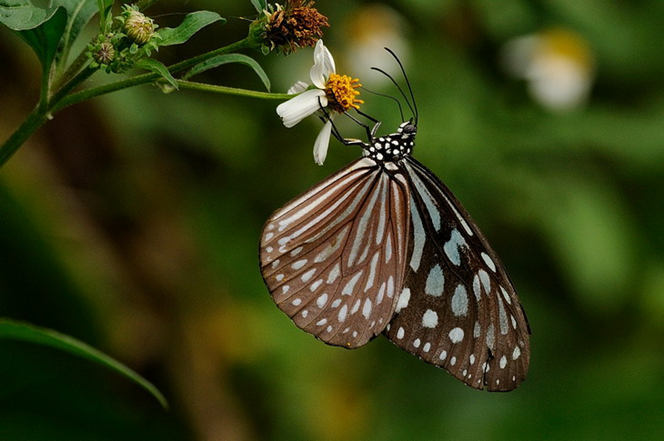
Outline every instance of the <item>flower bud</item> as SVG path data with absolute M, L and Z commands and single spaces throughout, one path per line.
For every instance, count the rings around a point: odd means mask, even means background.
M 111 43 L 106 40 L 95 47 L 95 52 L 94 50 L 93 57 L 94 61 L 101 65 L 109 65 L 115 58 L 115 49 Z
M 125 10 L 123 15 L 125 19 L 123 29 L 124 33 L 134 42 L 139 45 L 143 45 L 149 42 L 155 34 L 155 27 L 153 20 L 142 13 L 130 7 Z

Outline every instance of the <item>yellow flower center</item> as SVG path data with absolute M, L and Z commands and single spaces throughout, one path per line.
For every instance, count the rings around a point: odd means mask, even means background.
M 346 75 L 340 75 L 331 73 L 325 87 L 326 96 L 328 99 L 328 106 L 333 110 L 342 113 L 352 108 L 359 109 L 364 102 L 355 98 L 361 93 L 355 89 L 360 88 L 359 79 L 353 79 Z

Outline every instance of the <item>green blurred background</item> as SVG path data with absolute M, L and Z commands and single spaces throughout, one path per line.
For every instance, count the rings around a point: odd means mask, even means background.
M 397 94 L 389 84 L 355 71 L 373 64 L 371 37 L 397 50 L 405 62 L 421 110 L 416 156 L 444 180 L 469 210 L 503 260 L 517 288 L 533 329 L 531 367 L 527 381 L 516 391 L 499 395 L 474 390 L 379 338 L 354 352 L 326 346 L 295 327 L 274 305 L 260 277 L 257 248 L 262 225 L 273 210 L 357 157 L 360 152 L 333 141 L 324 167 L 314 165 L 311 150 L 320 122 L 312 118 L 292 129 L 284 128 L 275 112 L 276 102 L 184 91 L 165 95 L 152 86 L 130 89 L 67 109 L 44 126 L 0 172 L 0 315 L 67 332 L 117 358 L 155 383 L 171 401 L 168 413 L 140 387 L 103 368 L 65 354 L 18 342 L 0 344 L 0 440 L 347 440 L 660 439 L 664 434 L 664 288 L 664 1 L 557 0 L 383 1 L 319 0 L 315 6 L 331 20 L 324 39 L 337 61 L 337 71 L 359 76 L 366 88 Z M 528 83 L 506 74 L 500 55 L 510 40 L 554 28 L 576 33 L 577 48 L 587 45 L 590 55 L 577 59 L 592 89 L 586 103 L 555 110 L 528 93 Z M 6 29 L 0 29 L 0 138 L 6 139 L 37 101 L 39 65 L 27 46 Z M 249 1 L 171 0 L 149 10 L 161 26 L 175 26 L 182 18 L 172 14 L 208 8 L 230 19 L 225 26 L 214 24 L 183 46 L 163 48 L 158 57 L 166 64 L 243 38 L 253 9 Z M 308 48 L 288 57 L 252 53 L 272 79 L 274 92 L 284 91 L 296 80 L 307 80 L 313 52 Z M 199 80 L 261 91 L 261 81 L 243 65 L 226 65 Z M 383 132 L 393 132 L 400 119 L 395 104 L 364 93 L 368 113 L 384 122 Z M 362 136 L 357 126 L 342 124 L 344 134 Z

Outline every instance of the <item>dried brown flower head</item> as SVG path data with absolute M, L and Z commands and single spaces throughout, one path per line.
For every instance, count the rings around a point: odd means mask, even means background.
M 277 3 L 275 7 L 269 6 L 271 10 L 265 11 L 267 19 L 265 26 L 264 43 L 270 50 L 280 50 L 287 55 L 302 47 L 313 46 L 323 36 L 322 27 L 329 27 L 328 18 L 319 13 L 317 9 L 313 8 L 314 2 L 309 0 L 289 0 L 282 6 Z

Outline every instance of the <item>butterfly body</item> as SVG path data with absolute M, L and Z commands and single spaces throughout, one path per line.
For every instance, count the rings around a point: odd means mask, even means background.
M 395 133 L 380 137 L 374 136 L 378 123 L 370 133 L 368 142 L 341 139 L 345 144 L 362 146 L 364 156 L 291 201 L 269 218 L 262 233 L 260 260 L 264 280 L 276 304 L 302 329 L 328 344 L 348 348 L 360 347 L 381 333 L 401 348 L 429 363 L 443 368 L 471 387 L 499 392 L 514 389 L 525 379 L 529 362 L 529 325 L 513 286 L 498 257 L 462 205 L 435 175 L 411 156 L 416 134 L 416 125 L 406 120 Z

